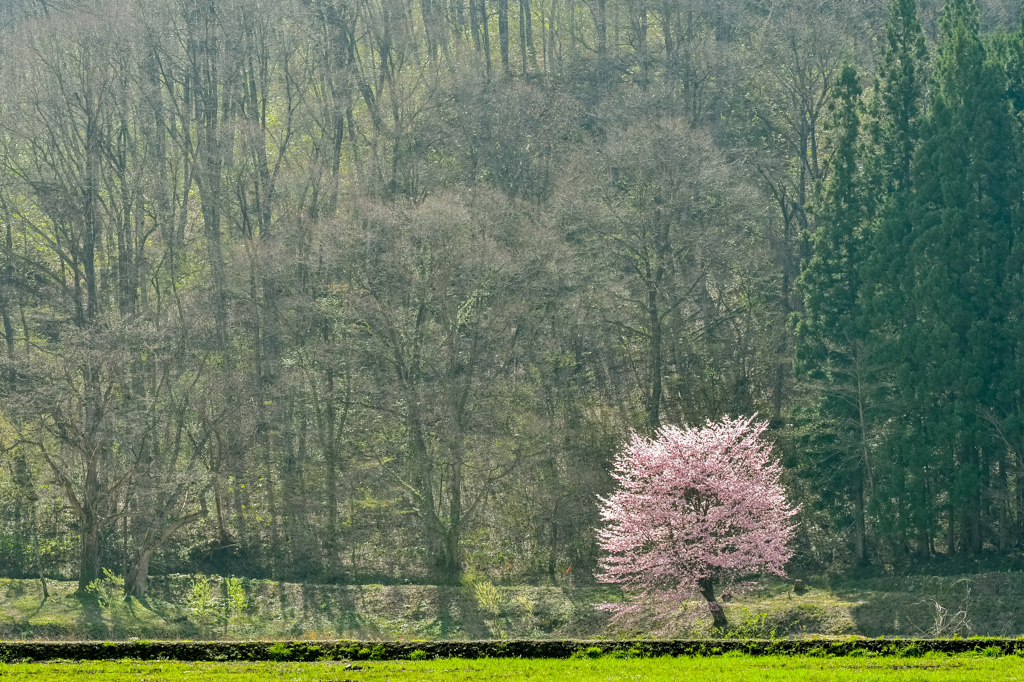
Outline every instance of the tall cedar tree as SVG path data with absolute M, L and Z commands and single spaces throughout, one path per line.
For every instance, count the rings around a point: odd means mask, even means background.
M 955 549 L 954 524 L 960 531 L 960 548 L 976 553 L 982 549 L 983 490 L 996 447 L 978 416 L 985 406 L 991 406 L 1011 349 L 1005 323 L 1012 304 L 1008 288 L 1022 187 L 1002 69 L 987 58 L 979 34 L 978 10 L 973 0 L 949 0 L 945 6 L 931 106 L 921 130 L 921 140 L 911 168 L 914 192 L 895 201 L 879 233 L 880 248 L 871 274 L 889 295 L 885 325 L 901 318 L 908 322 L 893 335 L 893 357 L 898 359 L 897 390 L 917 409 L 902 415 L 903 442 L 918 444 L 904 449 L 907 476 L 904 508 L 897 509 L 918 532 L 918 550 L 922 555 L 937 523 L 934 492 L 939 485 L 947 490 L 947 549 Z
M 865 324 L 872 332 L 877 388 L 875 423 L 891 425 L 896 421 L 889 417 L 915 411 L 914 403 L 900 402 L 901 395 L 891 390 L 892 366 L 898 364 L 900 350 L 896 340 L 903 338 L 913 316 L 905 315 L 904 298 L 891 279 L 904 269 L 905 257 L 901 235 L 909 234 L 907 202 L 912 195 L 913 180 L 912 160 L 920 139 L 921 125 L 926 103 L 928 55 L 914 0 L 892 0 L 872 96 L 867 103 L 864 185 L 865 212 L 871 222 L 870 253 L 861 264 L 864 283 L 861 293 Z M 913 428 L 905 428 L 913 420 L 901 420 L 901 428 L 890 428 L 874 455 L 870 477 L 878 493 L 873 498 L 872 516 L 877 520 L 876 534 L 891 548 L 905 549 L 910 524 L 906 498 L 908 452 L 922 445 Z M 930 519 L 921 517 L 917 522 L 918 554 L 927 557 L 931 550 Z M 915 493 L 919 497 L 928 494 L 919 476 Z M 928 506 L 919 498 L 918 509 Z
M 1019 541 L 1024 524 L 1024 514 L 1016 513 L 1016 525 L 1012 528 L 1012 508 L 1019 510 L 1024 502 L 1024 470 L 1020 453 L 1024 453 L 1024 355 L 1019 347 L 1024 337 L 1024 316 L 1018 305 L 1007 320 L 1009 338 L 1017 340 L 1017 347 L 1012 356 L 1013 364 L 1008 368 L 1001 384 L 1001 392 L 996 400 L 998 408 L 988 413 L 991 422 L 999 426 L 998 432 L 1010 451 L 1017 453 L 1017 458 L 1008 457 L 1008 462 L 1000 462 L 999 478 L 1001 487 L 999 539 L 1001 548 L 1006 548 L 1015 540 Z M 1006 37 L 1005 52 L 1008 93 L 1013 112 L 1019 150 L 1024 148 L 1024 55 L 1024 6 L 1022 6 L 1020 22 L 1016 31 Z M 1006 295 L 1011 300 L 1024 300 L 1024 274 L 1018 265 L 1015 273 L 1007 284 L 1011 287 Z M 1011 504 L 1009 474 L 1003 467 L 1011 462 L 1015 463 L 1015 503 Z M 1019 238 L 1015 243 L 1015 264 L 1021 262 L 1023 245 Z
M 870 479 L 868 404 L 872 382 L 868 335 L 859 312 L 860 264 L 864 257 L 865 240 L 863 230 L 865 211 L 859 155 L 860 122 L 859 105 L 862 92 L 856 70 L 849 64 L 843 66 L 834 94 L 830 135 L 831 154 L 831 176 L 817 187 L 815 212 L 818 226 L 812 237 L 814 255 L 805 264 L 798 284 L 804 296 L 804 309 L 797 321 L 797 370 L 809 379 L 816 420 L 824 427 L 827 453 L 815 459 L 823 477 L 840 480 L 853 502 L 855 559 L 860 563 L 866 562 L 865 482 Z
M 917 14 L 915 0 L 891 0 L 890 15 L 886 25 L 886 40 L 882 47 L 875 88 L 881 108 L 881 114 L 872 130 L 878 153 L 877 158 L 884 160 L 880 166 L 881 176 L 876 178 L 876 199 L 883 199 L 895 190 L 908 188 L 911 180 L 911 163 L 919 136 L 920 120 L 923 111 L 926 71 L 928 55 L 923 32 Z
M 1024 5 L 1022 5 L 1020 17 L 1017 30 L 1006 37 L 1007 49 L 1006 61 L 1007 89 L 1014 113 L 1019 116 L 1020 112 L 1024 112 Z

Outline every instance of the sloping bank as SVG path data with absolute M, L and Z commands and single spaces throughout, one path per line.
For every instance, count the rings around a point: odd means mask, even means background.
M 614 590 L 598 587 L 504 587 L 483 582 L 454 587 L 416 585 L 366 586 L 315 585 L 242 579 L 236 583 L 238 600 L 233 600 L 225 580 L 219 577 L 174 576 L 155 579 L 146 603 L 123 601 L 116 584 L 98 585 L 94 600 L 74 597 L 75 582 L 50 581 L 50 598 L 42 601 L 38 581 L 0 579 L 0 640 L 123 640 L 131 637 L 148 640 L 430 640 L 576 640 L 636 637 L 638 632 L 617 632 L 609 627 L 608 615 L 594 605 L 622 598 Z M 735 637 L 753 638 L 856 635 L 870 637 L 1016 636 L 1024 633 L 1024 573 L 988 573 L 962 577 L 883 578 L 831 584 L 812 580 L 806 593 L 794 595 L 792 585 L 776 582 L 724 604 Z M 662 637 L 698 637 L 706 633 L 698 627 L 661 632 Z M 638 628 L 653 635 L 657 628 Z

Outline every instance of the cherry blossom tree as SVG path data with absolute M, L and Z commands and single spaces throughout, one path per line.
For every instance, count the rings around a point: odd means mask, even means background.
M 768 425 L 749 417 L 692 427 L 663 426 L 652 440 L 633 433 L 630 441 L 615 460 L 616 493 L 602 501 L 602 516 L 607 526 L 599 530 L 600 545 L 608 553 L 602 561 L 600 581 L 620 584 L 631 599 L 622 604 L 609 605 L 620 617 L 654 607 L 656 611 L 675 610 L 699 593 L 706 600 L 716 629 L 728 626 L 725 615 L 715 596 L 715 589 L 730 585 L 742 589 L 741 579 L 754 573 L 784 574 L 784 566 L 793 553 L 787 546 L 795 528 L 790 521 L 798 509 L 789 505 L 780 479 L 781 465 L 773 460 L 771 446 L 760 438 Z

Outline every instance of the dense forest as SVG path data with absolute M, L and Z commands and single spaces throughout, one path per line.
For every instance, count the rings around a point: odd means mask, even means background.
M 1024 117 L 1024 38 L 1012 0 L 617 0 L 3 0 L 0 13 L 0 571 L 8 577 L 63 576 L 87 585 L 109 569 L 140 597 L 150 574 L 200 571 L 316 582 L 457 582 L 468 572 L 506 583 L 587 583 L 596 571 L 599 496 L 610 494 L 612 457 L 631 432 L 755 413 L 766 419 L 799 515 L 793 567 L 801 571 L 900 570 L 952 560 L 1007 562 L 1024 546 Z

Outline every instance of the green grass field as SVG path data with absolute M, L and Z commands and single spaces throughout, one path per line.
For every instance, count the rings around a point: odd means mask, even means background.
M 432 661 L 360 662 L 357 669 L 346 669 L 346 663 L 203 663 L 122 661 L 118 662 L 67 662 L 0 664 L 0 680 L 7 682 L 83 682 L 207 682 L 282 681 L 311 682 L 399 682 L 444 681 L 459 682 L 494 680 L 513 682 L 521 680 L 636 681 L 780 680 L 807 681 L 861 680 L 928 681 L 1024 680 L 1024 657 L 941 656 L 931 655 L 919 658 L 865 657 L 820 658 L 806 657 L 738 657 L 565 660 L 490 659 L 482 660 L 445 659 Z

